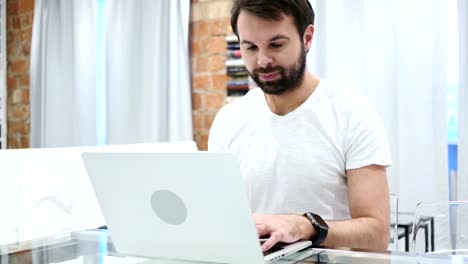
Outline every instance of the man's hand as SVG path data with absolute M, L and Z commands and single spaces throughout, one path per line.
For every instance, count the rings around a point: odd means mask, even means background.
M 259 238 L 267 236 L 270 238 L 262 245 L 262 250 L 265 252 L 274 246 L 278 242 L 292 243 L 301 240 L 307 240 L 315 235 L 315 230 L 310 221 L 305 216 L 293 214 L 283 215 L 259 214 L 252 214 L 256 223 L 257 230 Z

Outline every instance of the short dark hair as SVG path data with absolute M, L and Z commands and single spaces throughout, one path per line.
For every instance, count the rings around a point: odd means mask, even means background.
M 231 26 L 235 34 L 239 37 L 238 32 L 237 23 L 240 12 L 245 11 L 259 17 L 267 19 L 277 20 L 277 21 L 281 20 L 283 14 L 293 17 L 299 34 L 302 37 L 306 29 L 310 25 L 314 25 L 315 14 L 313 9 L 308 0 L 235 0 L 231 12 Z

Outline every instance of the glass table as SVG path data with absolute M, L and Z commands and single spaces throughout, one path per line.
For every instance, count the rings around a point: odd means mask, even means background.
M 19 264 L 40 264 L 44 263 L 79 264 L 97 263 L 112 264 L 170 264 L 195 263 L 187 261 L 168 260 L 152 258 L 141 256 L 131 256 L 120 254 L 114 249 L 109 233 L 105 230 L 86 230 L 64 234 L 6 245 L 0 246 L 0 263 Z M 311 248 L 296 253 L 274 263 L 340 263 L 344 264 L 349 263 L 395 263 L 399 264 L 410 263 L 432 263 L 468 263 L 468 256 L 428 255 L 420 255 L 404 252 L 367 252 L 355 250 L 320 248 Z

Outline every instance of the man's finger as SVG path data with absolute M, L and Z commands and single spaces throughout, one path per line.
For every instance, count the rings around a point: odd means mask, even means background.
M 270 229 L 265 225 L 263 224 L 259 224 L 255 227 L 257 227 L 257 231 L 259 239 L 261 237 L 263 237 L 270 234 L 271 233 Z
M 280 236 L 276 233 L 272 233 L 270 237 L 262 246 L 262 251 L 265 252 L 272 248 L 274 245 L 280 241 Z

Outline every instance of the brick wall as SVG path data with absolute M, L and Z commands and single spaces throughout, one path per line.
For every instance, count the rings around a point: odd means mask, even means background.
M 226 75 L 225 61 L 226 59 L 226 45 L 225 36 L 229 33 L 231 0 L 191 0 L 191 6 L 190 29 L 190 48 L 192 73 L 192 98 L 194 138 L 198 145 L 199 149 L 206 150 L 209 131 L 215 115 L 220 108 L 224 105 L 226 94 L 226 84 L 229 79 Z
M 29 91 L 29 65 L 33 18 L 34 4 L 34 0 L 7 0 L 7 74 L 7 104 L 8 148 L 29 148 L 30 118 Z

